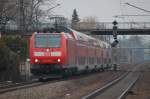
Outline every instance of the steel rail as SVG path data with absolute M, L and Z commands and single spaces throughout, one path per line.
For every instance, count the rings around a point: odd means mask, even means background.
M 126 73 L 120 77 L 107 84 L 101 88 L 96 90 L 93 92 L 81 98 L 84 99 L 91 99 L 96 96 L 100 93 L 103 92 L 110 87 L 117 83 L 122 79 L 127 76 L 129 72 Z
M 96 90 L 93 92 L 81 98 L 84 99 L 92 99 L 97 96 L 104 92 L 105 92 L 105 90 L 109 89 L 109 88 L 118 83 L 130 74 L 130 72 L 132 73 L 141 66 L 145 64 L 146 63 L 143 63 L 138 65 L 133 69 L 132 70 L 132 71 L 129 71 L 120 77 L 105 85 L 101 88 Z M 123 96 L 124 98 L 130 88 L 133 86 L 138 79 L 139 77 L 139 73 L 138 76 L 136 78 L 128 87 L 117 99 L 123 99 Z
M 5 84 L 1 84 L 0 86 L 0 90 L 3 89 L 9 88 L 12 87 L 20 86 L 30 84 L 37 82 L 39 81 L 37 79 L 36 81 L 32 81 L 24 82 L 15 83 Z
M 128 95 L 128 91 L 132 88 L 139 78 L 139 74 L 138 76 L 129 86 L 117 99 L 126 99 L 124 98 Z
M 0 90 L 0 94 L 2 94 L 6 92 L 15 91 L 15 90 L 27 88 L 40 85 L 41 84 L 43 84 L 41 82 L 37 82 L 33 81 L 34 82 L 27 82 L 15 84 L 10 85 L 6 86 L 1 86 Z

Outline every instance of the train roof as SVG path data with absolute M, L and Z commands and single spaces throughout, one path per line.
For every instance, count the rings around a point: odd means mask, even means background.
M 102 47 L 109 48 L 110 46 L 110 44 L 101 40 L 95 38 L 87 35 L 79 32 L 72 29 L 69 29 L 74 32 L 75 32 L 79 40 L 80 38 L 84 39 L 82 38 L 89 40 L 87 41 L 91 41 L 91 40 L 95 42 L 101 46 Z
M 73 35 L 74 35 L 76 40 L 80 40 L 85 41 L 97 43 L 99 46 L 104 47 L 104 45 L 107 49 L 109 46 L 109 44 L 108 43 L 103 41 L 90 36 L 80 32 L 72 29 L 72 28 L 60 26 L 58 26 L 57 29 L 51 28 L 52 29 L 47 29 L 47 31 L 43 31 L 43 32 L 48 33 L 55 33 L 53 32 L 58 33 L 63 33 L 61 32 L 68 33 L 73 33 Z

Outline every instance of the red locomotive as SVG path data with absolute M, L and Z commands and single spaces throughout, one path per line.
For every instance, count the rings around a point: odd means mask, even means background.
M 65 28 L 66 29 L 62 29 L 59 31 L 60 33 L 34 33 L 33 34 L 30 40 L 30 54 L 31 72 L 33 75 L 50 74 L 56 73 L 65 74 L 74 74 L 78 72 L 86 71 L 90 70 L 103 69 L 110 67 L 111 60 L 109 46 L 108 44 L 104 42 L 84 34 L 71 29 Z

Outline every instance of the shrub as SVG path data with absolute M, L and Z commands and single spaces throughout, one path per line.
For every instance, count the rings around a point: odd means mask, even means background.
M 3 40 L 0 40 L 0 80 L 11 80 L 15 81 L 19 79 L 19 59 L 18 55 L 9 49 L 10 48 L 6 46 Z
M 28 57 L 28 49 L 29 51 L 28 46 L 28 41 L 18 36 L 10 37 L 12 36 L 6 36 L 8 37 L 4 37 L 3 39 L 6 44 L 10 49 L 12 51 L 18 54 L 19 55 L 21 60 L 27 59 L 25 58 Z

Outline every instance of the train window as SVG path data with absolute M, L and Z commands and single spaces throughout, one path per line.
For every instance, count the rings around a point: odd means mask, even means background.
M 50 36 L 47 41 L 48 47 L 60 47 L 61 45 L 61 36 L 60 35 L 56 37 L 54 37 Z
M 46 36 L 45 35 L 41 36 L 37 35 L 35 37 L 35 47 L 46 47 L 46 43 L 47 45 L 46 40 Z
M 42 47 L 46 48 L 57 47 L 61 47 L 61 35 L 51 34 L 44 34 L 40 35 L 42 34 L 37 34 L 35 37 L 35 43 L 36 47 Z
M 103 48 L 106 48 L 105 44 L 103 44 Z
M 94 45 L 92 44 L 94 44 L 92 39 L 89 39 L 89 45 L 92 46 Z

